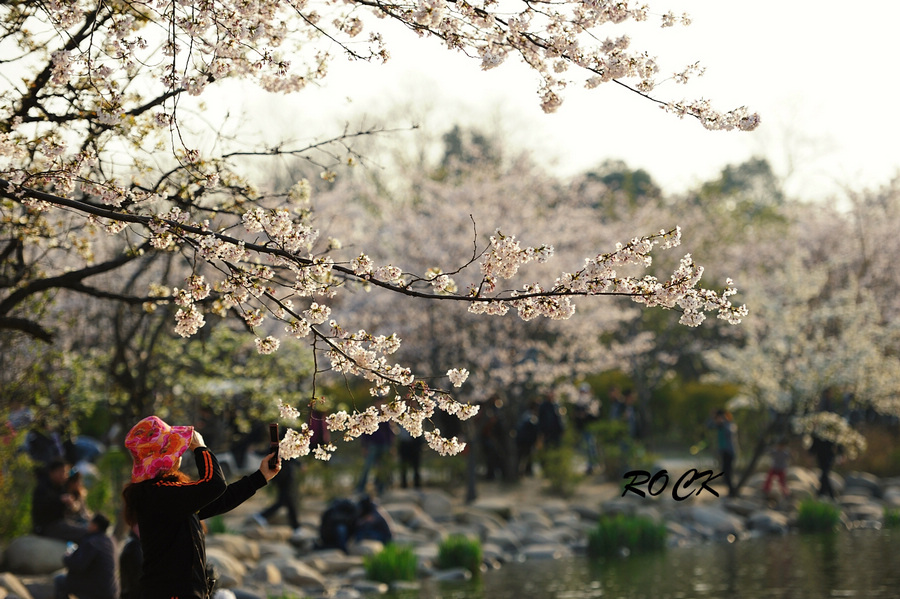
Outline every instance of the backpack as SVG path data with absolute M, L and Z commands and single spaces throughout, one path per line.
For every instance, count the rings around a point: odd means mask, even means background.
M 322 515 L 320 525 L 320 548 L 338 548 L 346 551 L 346 543 L 353 535 L 355 528 L 355 523 L 359 514 L 358 506 L 354 501 L 344 498 L 333 500 Z

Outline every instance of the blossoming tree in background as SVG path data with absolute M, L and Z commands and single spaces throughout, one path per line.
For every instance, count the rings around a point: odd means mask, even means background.
M 808 446 L 814 436 L 837 443 L 851 459 L 866 448 L 866 439 L 856 427 L 862 419 L 853 415 L 900 417 L 900 360 L 896 357 L 899 339 L 891 290 L 900 283 L 894 275 L 882 270 L 880 282 L 872 281 L 866 253 L 857 243 L 891 246 L 894 234 L 897 193 L 892 193 L 887 201 L 869 195 L 865 233 L 857 236 L 853 217 L 818 206 L 797 206 L 784 212 L 787 221 L 780 238 L 793 240 L 792 244 L 757 244 L 761 252 L 747 262 L 743 275 L 753 283 L 747 299 L 754 304 L 754 314 L 741 326 L 742 342 L 709 352 L 706 359 L 718 379 L 738 384 L 744 392 L 735 405 L 767 415 L 767 425 L 757 441 L 740 485 L 746 481 L 767 445 L 780 436 L 799 434 Z
M 181 337 L 195 336 L 210 319 L 236 319 L 254 334 L 259 353 L 276 352 L 284 335 L 308 341 L 316 357 L 338 373 L 362 376 L 385 404 L 360 413 L 336 414 L 329 424 L 350 439 L 371 430 L 378 420 L 392 419 L 416 434 L 426 434 L 432 447 L 444 453 L 457 452 L 460 444 L 422 426 L 437 409 L 465 418 L 475 412 L 390 358 L 401 342 L 397 335 L 368 331 L 336 318 L 332 311 L 344 291 L 365 287 L 403 299 L 455 302 L 486 316 L 514 311 L 524 318 L 569 319 L 578 296 L 624 295 L 646 306 L 680 310 L 682 323 L 696 327 L 709 312 L 736 324 L 746 311 L 730 302 L 735 289 L 728 281 L 722 293 L 699 286 L 703 269 L 687 255 L 671 276 L 658 278 L 628 270 L 650 267 L 652 250 L 676 247 L 682 237 L 675 226 L 626 241 L 605 252 L 591 251 L 580 265 L 562 267 L 554 278 L 513 285 L 511 278 L 552 257 L 554 240 L 525 240 L 501 226 L 462 263 L 434 265 L 442 272 L 410 272 L 399 257 L 377 262 L 364 248 L 341 252 L 338 230 L 321 236 L 310 202 L 312 186 L 303 179 L 287 190 L 252 179 L 260 159 L 300 156 L 318 166 L 325 181 L 333 181 L 338 165 L 363 159 L 353 151 L 352 140 L 378 131 L 347 131 L 331 140 L 297 147 L 280 141 L 254 145 L 213 125 L 205 132 L 195 98 L 214 94 L 222 81 L 253 81 L 272 93 L 293 93 L 325 76 L 333 47 L 357 59 L 388 60 L 390 49 L 368 16 L 390 19 L 475 57 L 486 70 L 515 55 L 539 73 L 542 108 L 555 110 L 567 85 L 614 82 L 680 116 L 694 117 L 706 128 L 753 130 L 759 118 L 744 108 L 719 113 L 708 102 L 659 99 L 656 84 L 662 75 L 656 59 L 632 48 L 627 35 L 603 39 L 598 27 L 654 18 L 667 27 L 690 19 L 620 2 L 564 2 L 540 7 L 433 1 L 398 4 L 355 0 L 339 4 L 303 1 L 205 2 L 73 0 L 65 3 L 25 1 L 0 5 L 0 56 L 4 56 L 4 92 L 0 98 L 0 190 L 3 234 L 0 249 L 0 329 L 50 341 L 58 323 L 48 320 L 49 293 L 62 310 L 70 297 L 79 295 L 127 305 L 176 306 L 173 327 Z M 285 447 L 287 457 L 308 452 L 302 433 Z M 478 272 L 469 286 L 458 288 L 453 276 L 466 269 Z M 448 376 L 457 387 L 465 380 L 464 365 L 448 365 Z M 146 269 L 148 255 L 173 256 L 165 265 Z M 693 64 L 673 75 L 681 83 L 702 69 Z

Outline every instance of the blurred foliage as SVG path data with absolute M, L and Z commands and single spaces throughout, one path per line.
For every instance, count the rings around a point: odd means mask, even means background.
M 374 580 L 388 584 L 394 581 L 416 581 L 418 559 L 411 546 L 401 545 L 394 543 L 389 543 L 378 553 L 364 557 L 364 567 L 368 578 Z
M 854 459 L 838 464 L 836 468 L 841 471 L 856 470 L 863 471 L 881 477 L 890 477 L 900 475 L 900 437 L 897 424 L 869 424 L 859 427 L 859 431 L 866 437 L 867 448 Z
M 816 499 L 806 499 L 801 501 L 798 507 L 797 523 L 798 529 L 802 532 L 835 532 L 841 520 L 841 512 L 839 507 L 833 503 Z
M 584 477 L 575 471 L 574 458 L 575 453 L 570 440 L 559 447 L 552 448 L 544 447 L 537 451 L 536 460 L 539 465 L 542 478 L 549 483 L 548 491 L 553 494 L 565 498 L 573 496 L 578 484 Z
M 480 575 L 482 562 L 482 549 L 480 540 L 460 534 L 452 534 L 440 542 L 438 550 L 437 566 L 442 569 L 463 568 L 468 570 L 475 576 Z
M 657 458 L 655 454 L 649 451 L 641 441 L 630 436 L 625 422 L 614 420 L 599 420 L 590 424 L 589 429 L 594 433 L 599 451 L 599 458 L 603 465 L 607 480 L 619 480 L 624 472 L 635 469 L 648 469 L 653 465 Z
M 655 522 L 649 518 L 641 516 L 627 516 L 623 514 L 601 517 L 595 528 L 588 532 L 588 554 L 597 557 L 609 557 L 617 555 L 625 556 L 634 553 L 664 550 L 667 534 L 666 524 Z
M 90 510 L 103 513 L 112 519 L 121 509 L 121 491 L 130 480 L 132 462 L 130 457 L 121 449 L 113 447 L 108 449 L 97 459 L 96 464 L 98 475 L 96 480 L 89 480 L 88 486 L 87 505 Z
M 0 495 L 3 499 L 0 503 L 0 539 L 10 539 L 31 532 L 31 494 L 35 483 L 34 464 L 28 456 L 18 450 L 25 437 L 24 431 L 17 433 L 8 426 L 0 435 Z

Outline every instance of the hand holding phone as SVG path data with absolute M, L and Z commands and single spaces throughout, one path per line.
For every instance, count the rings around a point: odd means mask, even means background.
M 273 470 L 278 467 L 279 438 L 278 423 L 270 423 L 269 428 L 270 444 L 269 453 L 275 453 L 269 460 L 268 464 L 269 468 Z

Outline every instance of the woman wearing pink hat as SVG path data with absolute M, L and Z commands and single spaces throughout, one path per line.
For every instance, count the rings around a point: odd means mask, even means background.
M 280 462 L 274 469 L 268 466 L 269 455 L 261 461 L 259 470 L 228 486 L 214 454 L 205 447 L 202 436 L 189 426 L 170 426 L 154 415 L 138 422 L 126 436 L 125 443 L 133 458 L 132 482 L 123 491 L 126 523 L 139 528 L 143 557 L 140 599 L 207 599 L 212 591 L 207 575 L 204 532 L 200 520 L 229 511 L 244 502 L 276 475 L 280 469 Z M 193 480 L 180 470 L 182 454 L 188 449 L 193 450 L 198 470 L 199 479 Z

